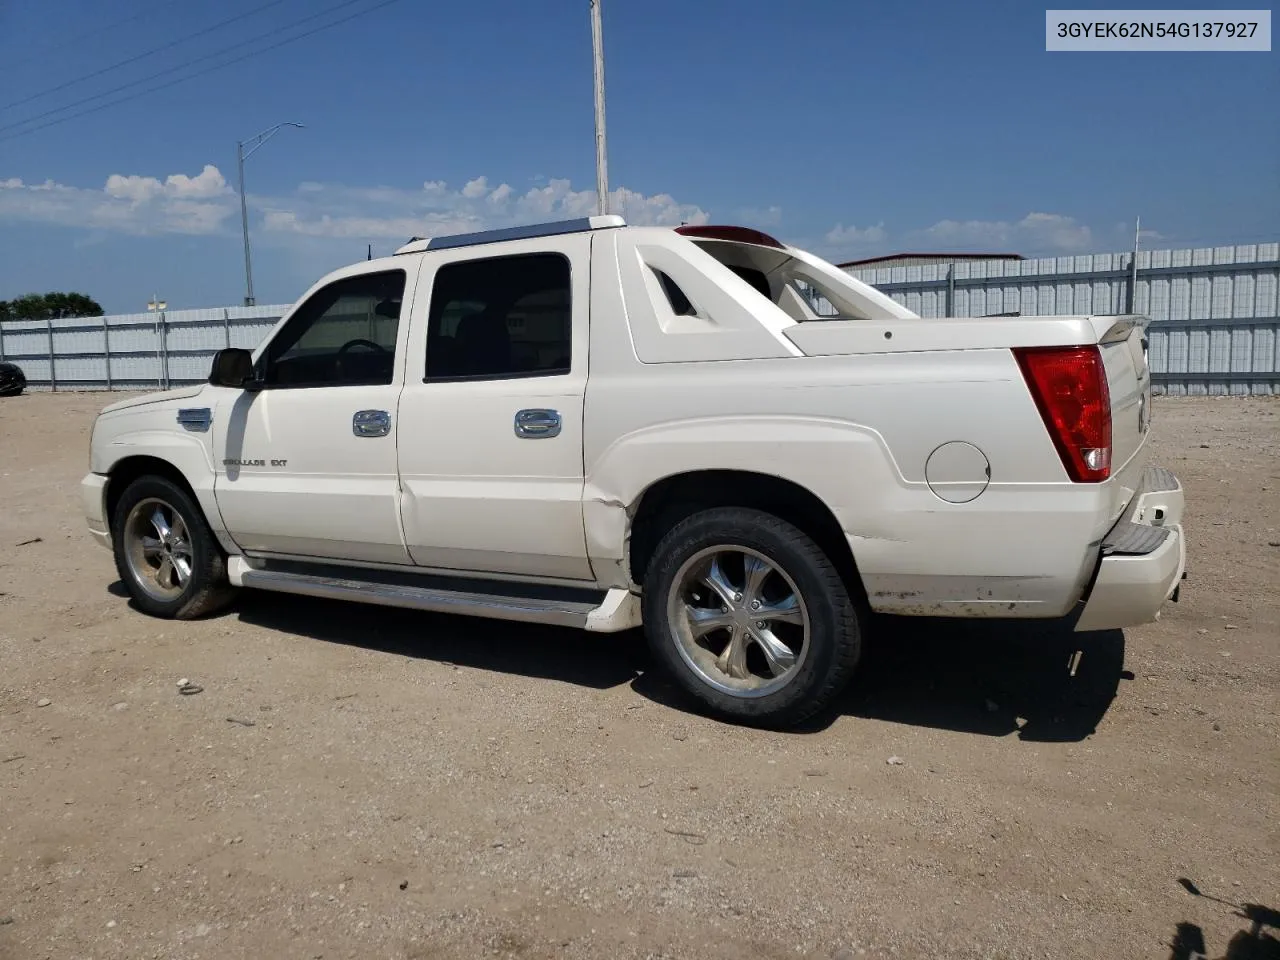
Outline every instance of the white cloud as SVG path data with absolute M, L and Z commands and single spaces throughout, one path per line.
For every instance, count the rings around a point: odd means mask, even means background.
M 412 236 L 455 234 L 484 228 L 484 226 L 463 217 L 428 215 L 421 218 L 393 217 L 333 216 L 327 213 L 312 217 L 300 216 L 295 210 L 267 210 L 262 224 L 268 232 L 300 234 L 305 236 L 344 239 L 390 239 L 405 242 Z
M 486 176 L 481 176 L 467 182 L 462 191 L 462 197 L 469 199 L 475 199 L 485 195 L 489 189 Z
M 558 214 L 568 217 L 577 217 L 593 214 L 596 207 L 596 191 L 573 191 L 569 179 L 551 179 L 544 187 L 533 187 L 518 200 L 518 204 L 527 214 L 541 218 L 549 218 Z
M 505 181 L 493 187 L 484 175 L 453 186 L 442 180 L 425 180 L 418 189 L 389 186 L 357 186 L 307 181 L 284 197 L 249 197 L 253 227 L 263 241 L 289 244 L 289 238 L 402 242 L 411 236 L 436 236 L 533 222 L 589 216 L 597 211 L 595 190 L 576 190 L 568 178 L 541 178 L 521 193 Z M 31 183 L 15 177 L 0 180 L 0 221 L 52 223 L 74 228 L 138 235 L 184 234 L 207 235 L 233 231 L 239 199 L 218 168 L 208 163 L 197 174 L 173 173 L 164 177 L 112 173 L 100 189 L 82 188 L 53 182 Z M 902 232 L 893 242 L 904 249 L 1010 251 L 1032 256 L 1090 251 L 1098 241 L 1090 227 L 1067 215 L 1033 211 L 1018 221 L 943 219 L 925 228 Z M 646 194 L 621 186 L 610 192 L 610 209 L 634 225 L 706 224 L 710 218 L 700 206 L 681 202 L 668 193 Z M 861 227 L 840 222 L 811 246 L 834 259 L 884 252 L 891 235 L 883 222 Z M 773 227 L 782 219 L 780 207 L 738 209 L 734 218 L 754 226 Z M 1164 239 L 1158 232 L 1144 229 L 1142 239 L 1147 245 Z
M 193 178 L 182 174 L 172 174 L 166 180 L 165 187 L 167 195 L 183 198 L 209 198 L 227 193 L 228 189 L 225 179 L 220 171 L 214 165 L 206 164 L 200 174 Z
M 159 197 L 178 199 L 207 199 L 217 197 L 229 192 L 225 179 L 215 166 L 206 164 L 200 174 L 192 177 L 180 173 L 169 175 L 163 183 L 155 177 L 113 174 L 108 177 L 104 191 L 110 197 L 135 203 L 146 203 Z
M 1043 253 L 1071 253 L 1090 250 L 1094 244 L 1092 230 L 1072 217 L 1059 214 L 1032 212 L 1017 222 L 972 220 L 966 221 L 943 220 L 915 233 L 915 237 L 933 247 L 972 247 L 978 252 L 1016 252 L 1031 255 Z
M 285 242 L 290 237 L 403 241 L 412 236 L 442 235 L 547 220 L 585 216 L 596 212 L 595 191 L 574 189 L 568 179 L 550 179 L 519 194 L 508 182 L 494 187 L 481 175 L 454 189 L 442 180 L 425 180 L 419 190 L 387 186 L 355 186 L 305 181 L 286 197 L 250 197 L 250 213 L 263 240 Z M 140 235 L 163 234 L 212 234 L 230 230 L 238 212 L 238 197 L 217 167 L 208 164 L 195 176 L 177 173 L 162 177 L 132 174 L 111 174 L 101 189 L 87 189 L 55 183 L 29 184 L 18 178 L 0 179 L 0 220 L 38 222 Z M 669 194 L 646 195 L 621 186 L 610 193 L 611 209 L 636 224 L 661 225 L 708 222 L 707 213 L 697 206 L 678 202 Z
M 211 234 L 217 232 L 223 221 L 232 211 L 225 205 L 179 199 L 167 203 L 163 212 L 165 232 L 196 234 Z
M 824 240 L 830 247 L 845 251 L 872 246 L 882 243 L 888 238 L 883 222 L 872 226 L 861 228 L 851 225 L 846 227 L 843 223 L 839 223 L 825 235 Z
M 163 193 L 164 189 L 163 184 L 156 178 L 133 175 L 129 176 L 113 174 L 107 178 L 105 193 L 114 199 L 129 200 L 135 203 L 144 203 Z
M 331 184 L 287 197 L 257 201 L 268 208 L 263 222 L 268 233 L 342 239 L 387 239 L 405 241 L 411 236 L 437 236 L 547 220 L 575 218 L 594 214 L 597 204 L 594 190 L 574 190 L 569 179 L 553 179 L 521 194 L 505 182 L 493 188 L 483 176 L 465 182 L 459 190 L 441 181 L 426 181 L 420 191 L 391 188 L 368 189 Z M 645 195 L 622 186 L 610 192 L 610 209 L 636 225 L 673 225 L 708 222 L 707 213 L 695 205 L 680 203 L 668 194 Z
M 107 230 L 138 235 L 159 234 L 209 234 L 219 231 L 224 220 L 234 212 L 234 194 L 227 188 L 224 177 L 216 167 L 207 164 L 198 175 L 174 174 L 163 180 L 148 176 L 112 174 L 100 190 L 68 186 L 48 180 L 40 184 L 27 184 L 15 177 L 0 182 L 0 220 L 52 223 L 72 227 Z
M 659 194 L 647 197 L 639 193 L 622 187 L 610 192 L 609 210 L 621 214 L 631 225 L 678 226 L 683 223 L 704 225 L 709 222 L 709 215 L 697 206 L 679 203 L 670 194 Z M 590 204 L 588 212 L 594 212 L 597 192 L 590 190 L 578 195 Z

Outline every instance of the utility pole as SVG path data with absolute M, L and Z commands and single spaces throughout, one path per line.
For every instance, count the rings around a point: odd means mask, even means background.
M 243 141 L 236 141 L 236 164 L 239 175 L 239 181 L 241 192 L 241 229 L 244 235 L 244 306 L 253 307 L 253 266 L 248 258 L 248 205 L 244 197 L 244 145 Z
M 253 306 L 255 302 L 253 290 L 251 262 L 248 227 L 247 206 L 244 182 L 244 159 L 243 142 L 237 142 L 238 177 L 240 201 L 242 217 L 243 250 L 245 266 L 246 282 L 246 294 L 244 302 L 244 306 Z
M 252 306 L 256 303 L 253 288 L 247 207 L 244 180 L 244 161 L 283 127 L 303 128 L 303 124 L 292 122 L 282 122 L 246 140 L 237 142 L 237 156 L 238 176 L 242 222 L 242 227 L 246 282 L 245 306 Z M 253 144 L 246 152 L 245 144 Z
M 594 102 L 595 124 L 597 213 L 603 215 L 608 213 L 608 184 L 605 115 L 604 63 L 601 12 L 601 0 L 589 0 L 591 16 L 593 49 L 594 81 Z
M 1140 240 L 1140 215 L 1135 220 L 1135 237 L 1131 263 L 1131 274 L 1128 295 L 1128 303 L 1126 313 L 1133 314 L 1136 309 L 1137 275 L 1137 259 Z

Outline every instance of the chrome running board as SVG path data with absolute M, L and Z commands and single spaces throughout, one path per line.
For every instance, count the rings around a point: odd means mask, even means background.
M 624 590 L 537 590 L 542 596 L 522 595 L 524 585 L 494 581 L 484 582 L 496 589 L 492 592 L 475 589 L 478 580 L 463 580 L 467 589 L 442 582 L 445 578 L 409 574 L 375 579 L 376 571 L 316 565 L 313 573 L 302 564 L 289 564 L 286 570 L 271 565 L 261 566 L 242 557 L 230 557 L 228 566 L 229 579 L 233 585 L 305 596 L 351 601 L 431 612 L 473 616 L 584 629 L 595 632 L 615 632 L 639 626 L 639 600 Z

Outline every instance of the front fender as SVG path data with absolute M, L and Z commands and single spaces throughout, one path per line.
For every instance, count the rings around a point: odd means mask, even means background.
M 132 456 L 149 456 L 166 461 L 181 471 L 193 488 L 198 489 L 203 484 L 212 489 L 214 466 L 209 450 L 198 440 L 178 434 L 153 430 L 139 430 L 120 434 L 105 444 L 95 447 L 91 461 L 91 468 L 95 473 L 108 474 L 123 460 Z
M 165 462 L 179 472 L 189 485 L 212 530 L 225 550 L 231 553 L 239 552 L 227 534 L 214 494 L 215 470 L 210 432 L 194 430 L 184 431 L 176 423 L 177 408 L 149 406 L 101 417 L 95 427 L 91 452 L 91 469 L 94 474 L 111 475 L 125 461 L 134 457 L 149 457 Z

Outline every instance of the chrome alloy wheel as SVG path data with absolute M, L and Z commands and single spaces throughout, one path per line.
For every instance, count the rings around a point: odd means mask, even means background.
M 140 588 L 154 599 L 161 601 L 173 600 L 185 589 L 192 575 L 193 554 L 188 528 L 180 513 L 170 504 L 158 498 L 146 498 L 136 504 L 127 517 L 123 527 L 124 552 L 129 571 Z
M 811 626 L 805 603 L 791 577 L 765 555 L 744 546 L 719 545 L 702 549 L 684 562 L 675 575 L 667 600 L 668 627 L 682 658 L 705 683 L 732 696 L 748 698 L 762 697 L 781 689 L 794 677 L 808 654 Z

